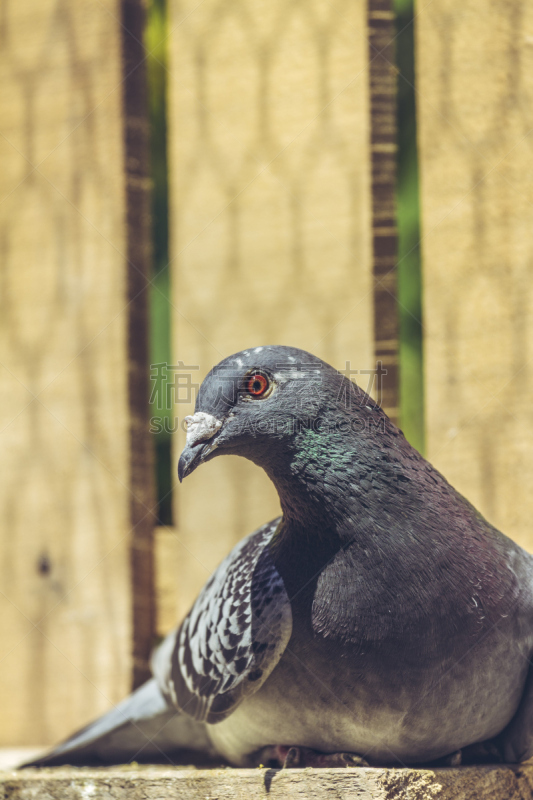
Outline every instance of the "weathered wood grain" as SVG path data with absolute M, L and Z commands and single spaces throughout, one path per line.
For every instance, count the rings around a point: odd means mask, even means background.
M 348 368 L 366 390 L 374 376 L 355 372 L 374 368 L 373 225 L 377 217 L 372 202 L 372 179 L 368 9 L 365 0 L 313 0 L 307 3 L 249 0 L 227 4 L 170 0 L 169 38 L 171 238 L 175 361 L 198 367 L 192 381 L 199 382 L 215 362 L 234 352 L 257 345 L 285 343 L 314 352 L 342 370 Z M 184 612 L 213 568 L 239 538 L 278 513 L 278 501 L 261 470 L 244 461 L 225 457 L 209 464 L 190 477 L 176 493 L 177 532 L 182 555 L 176 579 L 180 585 L 179 614 Z M 180 422 L 191 411 L 192 402 L 175 405 Z M 185 439 L 181 429 L 175 440 L 175 459 Z M 387 94 L 381 101 L 393 108 L 393 95 Z
M 347 769 L 237 770 L 233 769 L 200 771 L 162 768 L 82 770 L 43 770 L 24 773 L 0 773 L 0 800 L 73 800 L 171 800 L 280 800 L 311 798 L 321 800 L 502 800 L 532 800 L 533 768 L 487 767 L 469 767 L 460 769 Z
M 533 549 L 532 513 L 533 453 L 533 419 L 530 412 L 533 389 L 533 104 L 533 6 L 525 0 L 486 3 L 481 0 L 419 0 L 416 19 L 418 108 L 419 118 L 424 304 L 424 336 L 427 436 L 427 455 L 454 485 L 496 525 L 529 549 Z
M 133 640 L 131 574 L 132 529 L 142 522 L 130 492 L 138 493 L 146 468 L 132 458 L 132 450 L 147 452 L 142 440 L 147 428 L 142 415 L 142 382 L 134 374 L 147 369 L 133 345 L 132 326 L 144 337 L 142 299 L 132 291 L 133 271 L 147 269 L 144 199 L 147 190 L 140 115 L 125 95 L 124 44 L 120 2 L 45 0 L 37 4 L 20 0 L 3 4 L 0 73 L 0 242 L 2 257 L 0 300 L 0 451 L 0 742 L 12 744 L 53 743 L 121 699 L 131 687 Z M 150 506 L 149 489 L 143 488 L 141 506 Z
M 157 613 L 156 624 L 158 636 L 163 636 L 175 627 L 179 619 L 178 608 L 182 616 L 189 610 L 180 605 L 180 597 L 182 589 L 177 578 L 180 573 L 180 565 L 190 556 L 181 543 L 176 529 L 170 526 L 160 526 L 155 529 L 154 544 L 156 607 Z

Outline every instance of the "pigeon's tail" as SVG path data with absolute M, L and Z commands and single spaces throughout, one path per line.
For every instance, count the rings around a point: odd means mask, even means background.
M 151 679 L 109 712 L 73 735 L 63 743 L 36 759 L 20 766 L 25 767 L 69 765 L 90 765 L 144 761 L 167 763 L 190 763 L 194 758 L 191 753 L 201 754 L 203 760 L 213 758 L 215 753 L 207 734 L 205 726 L 182 713 L 170 708 L 161 693 L 155 680 Z

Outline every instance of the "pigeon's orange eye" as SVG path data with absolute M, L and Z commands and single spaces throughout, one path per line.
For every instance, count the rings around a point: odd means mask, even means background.
M 265 393 L 269 387 L 269 381 L 262 373 L 253 373 L 246 379 L 246 391 L 254 397 L 259 397 L 265 394 Z

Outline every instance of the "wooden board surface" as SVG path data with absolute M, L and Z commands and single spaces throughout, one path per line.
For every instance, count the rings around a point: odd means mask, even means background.
M 139 368 L 128 341 L 129 319 L 139 306 L 128 304 L 128 259 L 135 258 L 139 269 L 147 260 L 142 254 L 142 212 L 132 250 L 125 221 L 136 210 L 130 183 L 142 178 L 142 164 L 124 161 L 134 151 L 124 132 L 121 8 L 114 0 L 15 2 L 4 3 L 0 68 L 0 244 L 2 251 L 0 330 L 0 450 L 0 742 L 12 744 L 53 743 L 121 699 L 130 689 L 132 665 L 130 554 L 132 519 L 131 488 L 139 483 L 129 470 L 136 426 L 129 409 L 133 383 L 127 372 Z M 127 121 L 135 126 L 135 109 L 129 104 Z
M 457 769 L 347 769 L 235 770 L 187 770 L 162 768 L 81 770 L 63 769 L 0 773 L 0 800 L 33 800 L 37 797 L 50 800 L 164 800 L 265 800 L 366 800 L 533 800 L 533 767 L 514 768 L 508 767 L 469 767 Z
M 530 411 L 533 388 L 533 105 L 533 6 L 526 0 L 487 3 L 482 0 L 418 0 L 416 22 L 417 103 L 419 112 L 427 439 L 427 455 L 446 477 L 498 527 L 533 551 L 532 501 L 533 467 L 533 418 Z
M 214 364 L 234 352 L 261 344 L 286 344 L 309 350 L 341 369 L 368 370 L 374 366 L 371 138 L 366 2 L 315 0 L 301 5 L 279 1 L 248 0 L 235 4 L 171 0 L 169 28 L 171 259 L 173 294 L 174 362 L 196 367 L 191 381 L 198 384 Z M 178 615 L 182 615 L 213 568 L 238 539 L 280 512 L 277 498 L 262 471 L 242 459 L 224 457 L 195 472 L 175 494 L 180 593 L 177 602 Z M 175 405 L 179 422 L 192 410 L 192 402 Z M 175 438 L 175 463 L 185 438 L 181 428 Z M 351 374 L 367 390 L 369 375 Z

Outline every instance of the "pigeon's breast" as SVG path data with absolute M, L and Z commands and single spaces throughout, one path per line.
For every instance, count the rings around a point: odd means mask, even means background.
M 398 764 L 428 761 L 451 753 L 469 744 L 495 736 L 510 721 L 520 701 L 528 666 L 526 658 L 519 652 L 511 659 L 505 637 L 495 634 L 486 637 L 460 659 L 444 654 L 440 661 L 432 660 L 416 669 L 408 659 L 392 658 L 385 665 L 376 653 L 336 652 L 331 643 L 317 640 L 311 645 L 292 640 L 272 675 L 255 695 L 247 699 L 224 721 L 207 729 L 216 748 L 232 763 L 243 766 L 251 764 L 250 755 L 269 745 L 300 745 L 324 752 L 353 752 L 376 764 Z

